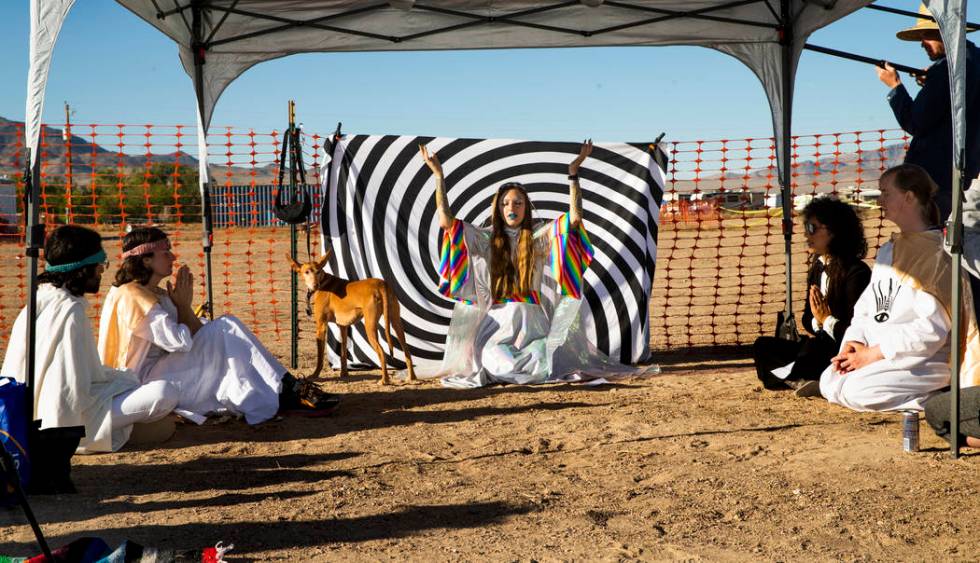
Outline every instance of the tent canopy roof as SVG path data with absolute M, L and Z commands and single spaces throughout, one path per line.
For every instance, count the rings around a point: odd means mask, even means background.
M 585 47 L 610 46 L 697 45 L 719 49 L 740 58 L 764 81 L 775 77 L 766 69 L 784 38 L 791 43 L 796 58 L 807 35 L 871 2 L 867 0 L 785 0 L 737 0 L 638 0 L 622 1 L 460 0 L 347 2 L 338 0 L 116 0 L 179 44 L 184 67 L 193 79 L 196 53 L 204 56 L 202 118 L 206 126 L 219 95 L 236 77 L 257 63 L 293 54 L 307 52 Z M 195 34 L 195 11 L 199 16 L 199 33 Z M 781 31 L 787 27 L 793 30 L 791 37 Z

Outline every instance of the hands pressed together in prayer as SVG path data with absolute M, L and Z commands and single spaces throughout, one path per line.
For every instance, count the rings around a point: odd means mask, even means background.
M 825 297 L 816 285 L 811 285 L 808 298 L 811 311 L 818 324 L 822 326 L 831 313 L 830 309 Z
M 191 331 L 192 335 L 196 333 L 202 326 L 201 321 L 194 312 L 192 305 L 193 301 L 193 277 L 188 267 L 185 265 L 179 268 L 176 273 L 174 283 L 168 280 L 166 284 L 168 295 L 176 307 L 178 312 L 178 322 L 187 326 Z
M 193 277 L 186 265 L 179 267 L 176 273 L 174 282 L 167 280 L 166 285 L 168 295 L 177 307 L 179 309 L 183 307 L 191 307 L 193 300 Z
M 834 370 L 843 375 L 868 365 L 884 358 L 879 345 L 869 347 L 864 343 L 857 341 L 846 341 L 839 354 L 831 359 L 831 364 Z

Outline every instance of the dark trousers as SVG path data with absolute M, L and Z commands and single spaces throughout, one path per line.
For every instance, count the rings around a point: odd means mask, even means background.
M 781 390 L 790 388 L 784 381 L 774 376 L 770 371 L 783 366 L 795 360 L 801 348 L 801 343 L 771 336 L 761 336 L 755 342 L 753 348 L 753 356 L 758 378 L 766 389 L 775 390 Z
M 960 389 L 960 414 L 959 423 L 960 445 L 964 445 L 966 435 L 980 439 L 980 386 Z M 948 390 L 930 398 L 924 403 L 926 421 L 938 435 L 950 443 L 951 438 L 951 394 Z
M 758 377 L 767 389 L 786 389 L 790 387 L 783 381 L 771 374 L 771 370 L 794 361 L 794 365 L 787 379 L 798 381 L 819 380 L 822 373 L 830 363 L 831 358 L 836 354 L 838 345 L 829 337 L 821 333 L 816 337 L 803 336 L 800 341 L 796 342 L 773 337 L 759 337 L 754 344 L 754 359 Z
M 33 428 L 29 435 L 29 453 L 31 461 L 31 476 L 28 492 L 32 494 L 56 494 L 76 492 L 70 477 L 71 467 L 71 459 L 85 433 L 83 427 L 41 429 Z

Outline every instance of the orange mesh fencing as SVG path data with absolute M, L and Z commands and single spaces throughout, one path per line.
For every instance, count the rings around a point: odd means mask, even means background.
M 659 349 L 750 343 L 759 335 L 773 332 L 776 312 L 783 309 L 785 278 L 781 209 L 773 138 L 677 141 L 664 144 L 669 157 L 660 219 L 656 274 L 650 307 L 652 348 Z M 132 226 L 158 225 L 169 233 L 179 260 L 192 268 L 202 301 L 204 297 L 201 203 L 197 179 L 197 137 L 195 128 L 181 125 L 74 124 L 41 128 L 41 219 L 50 229 L 65 223 L 88 225 L 108 237 L 122 237 Z M 207 136 L 214 215 L 213 278 L 215 314 L 234 313 L 270 344 L 290 341 L 289 272 L 284 256 L 289 250 L 289 229 L 272 216 L 283 132 L 217 127 Z M 872 256 L 891 231 L 882 223 L 875 201 L 878 175 L 886 168 L 902 161 L 909 138 L 900 130 L 888 130 L 795 136 L 792 141 L 793 206 L 800 208 L 814 195 L 830 193 L 856 202 L 864 220 Z M 6 266 L 0 272 L 0 345 L 5 349 L 13 321 L 26 300 L 26 262 L 24 258 L 23 169 L 25 154 L 22 123 L 0 122 L 0 258 Z M 304 159 L 310 184 L 318 187 L 329 136 L 303 134 Z M 794 311 L 801 311 L 806 271 L 806 254 L 801 230 L 797 225 L 793 238 Z M 319 252 L 319 189 L 313 188 L 312 256 Z M 114 267 L 104 277 L 102 291 L 91 299 L 93 320 L 98 316 L 101 299 L 114 277 Z M 122 249 L 119 239 L 104 244 L 116 264 Z M 307 259 L 305 232 L 299 232 L 300 260 Z

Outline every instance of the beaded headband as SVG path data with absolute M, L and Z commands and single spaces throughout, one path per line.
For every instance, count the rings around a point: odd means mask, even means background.
M 55 273 L 64 273 L 77 270 L 89 265 L 105 263 L 107 259 L 107 257 L 103 249 L 99 251 L 99 252 L 76 262 L 54 265 L 48 263 L 45 267 L 45 271 Z
M 132 256 L 139 256 L 152 253 L 161 250 L 169 250 L 171 246 L 169 239 L 163 239 L 161 240 L 142 244 L 122 253 L 122 260 Z

